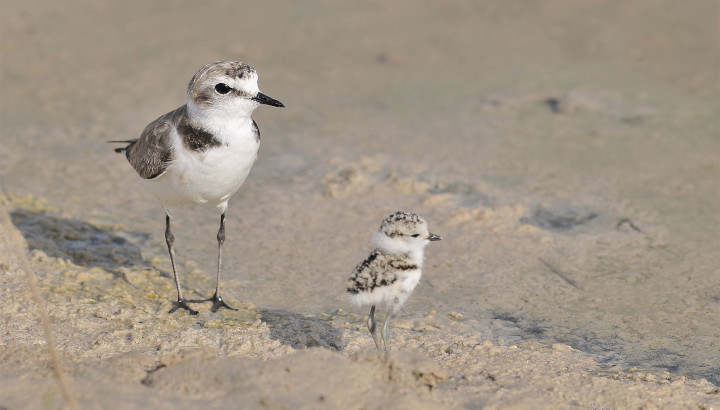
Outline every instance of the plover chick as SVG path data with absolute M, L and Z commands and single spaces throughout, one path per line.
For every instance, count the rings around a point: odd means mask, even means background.
M 186 104 L 156 119 L 145 128 L 138 139 L 110 142 L 127 143 L 126 147 L 114 150 L 124 154 L 142 182 L 158 198 L 166 213 L 165 238 L 170 256 L 178 297 L 170 313 L 182 308 L 193 314 L 198 314 L 187 303 L 211 301 L 213 313 L 221 307 L 235 310 L 223 301 L 220 291 L 220 279 L 222 268 L 222 253 L 225 236 L 225 216 L 229 199 L 240 189 L 257 157 L 260 140 L 259 128 L 250 115 L 261 104 L 284 107 L 282 103 L 260 92 L 257 83 L 258 77 L 254 67 L 235 61 L 209 63 L 196 72 L 188 84 Z M 216 209 L 220 214 L 220 226 L 217 234 L 218 250 L 217 281 L 214 296 L 206 300 L 188 301 L 184 299 L 175 260 L 174 237 L 171 228 L 171 209 L 188 203 Z
M 389 334 L 388 328 L 391 317 L 406 301 L 420 280 L 425 246 L 431 241 L 442 240 L 441 236 L 429 233 L 426 221 L 415 213 L 405 212 L 395 212 L 383 220 L 379 229 L 373 236 L 373 241 L 376 247 L 366 259 L 356 266 L 348 281 L 347 290 L 349 298 L 353 303 L 364 306 L 371 306 L 367 325 L 379 352 L 388 352 Z M 374 314 L 377 305 L 387 308 L 387 313 L 380 336 L 378 335 Z

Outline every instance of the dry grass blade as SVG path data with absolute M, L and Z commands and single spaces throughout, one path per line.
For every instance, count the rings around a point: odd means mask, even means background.
M 65 376 L 63 367 L 58 354 L 47 311 L 39 289 L 38 282 L 33 270 L 31 268 L 23 246 L 24 241 L 19 232 L 12 223 L 4 206 L 0 203 L 0 223 L 5 231 L 9 234 L 21 264 L 21 268 L 25 273 L 31 292 L 34 301 L 36 305 L 39 318 L 44 331 L 52 366 L 58 386 L 65 401 L 71 409 L 79 409 L 76 401 L 71 393 L 68 382 Z

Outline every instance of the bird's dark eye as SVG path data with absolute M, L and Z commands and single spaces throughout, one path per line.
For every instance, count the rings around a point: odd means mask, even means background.
M 217 92 L 220 94 L 226 94 L 230 92 L 232 88 L 230 87 L 226 84 L 222 83 L 218 83 L 215 87 L 216 92 Z
M 414 235 L 410 235 L 415 238 L 421 236 L 418 234 L 412 234 Z

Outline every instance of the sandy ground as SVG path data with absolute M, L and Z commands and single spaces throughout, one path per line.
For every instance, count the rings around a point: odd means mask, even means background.
M 247 5 L 224 1 L 138 4 L 74 1 L 57 4 L 2 1 L 0 17 L 0 184 L 2 209 L 12 222 L 0 228 L 0 408 L 63 408 L 63 400 L 49 365 L 47 347 L 21 261 L 25 256 L 38 279 L 71 390 L 81 408 L 589 408 L 720 408 L 720 242 L 719 59 L 716 2 L 454 2 L 451 6 L 433 2 L 277 2 Z M 199 317 L 167 313 L 175 296 L 163 234 L 163 211 L 105 140 L 135 138 L 148 122 L 183 103 L 185 84 L 198 67 L 217 59 L 239 59 L 256 67 L 263 92 L 286 103 L 287 109 L 260 108 L 255 115 L 263 137 L 260 158 L 228 210 L 225 298 L 240 311 L 212 313 L 202 304 Z M 370 251 L 370 236 L 385 215 L 396 210 L 416 211 L 446 240 L 428 246 L 423 280 L 391 326 L 394 352 L 381 361 L 363 324 L 367 312 L 348 306 L 341 293 L 350 270 Z M 216 216 L 189 207 L 175 214 L 178 260 L 189 298 L 209 297 L 214 284 Z M 20 254 L 11 233 L 21 233 Z

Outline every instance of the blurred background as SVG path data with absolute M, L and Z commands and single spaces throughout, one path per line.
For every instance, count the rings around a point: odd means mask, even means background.
M 3 0 L 0 15 L 0 187 L 16 204 L 53 217 L 46 225 L 80 221 L 105 230 L 131 232 L 128 241 L 158 270 L 168 272 L 162 207 L 137 181 L 129 164 L 104 141 L 136 138 L 148 122 L 184 103 L 186 85 L 195 70 L 212 60 L 242 60 L 258 69 L 260 90 L 287 105 L 281 110 L 262 107 L 254 115 L 263 136 L 259 160 L 228 210 L 226 299 L 251 301 L 260 307 L 315 314 L 349 308 L 341 297 L 348 274 L 370 249 L 370 236 L 385 215 L 400 208 L 420 213 L 445 240 L 429 247 L 423 281 L 400 316 L 420 316 L 431 310 L 460 312 L 475 321 L 467 323 L 491 339 L 563 342 L 594 355 L 599 362 L 666 370 L 720 382 L 720 217 L 718 4 L 714 1 L 533 1 L 381 2 L 293 1 L 53 2 Z M 186 284 L 214 278 L 217 217 L 191 208 L 178 212 L 177 250 Z M 13 216 L 28 238 L 34 219 Z M 77 247 L 60 239 L 53 250 L 68 255 Z M 96 253 L 91 239 L 81 245 Z

